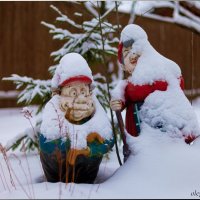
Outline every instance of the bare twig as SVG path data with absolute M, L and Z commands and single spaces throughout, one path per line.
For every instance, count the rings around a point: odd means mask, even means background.
M 112 127 L 114 138 L 116 150 L 118 160 L 120 165 L 122 165 L 122 164 L 119 154 L 118 146 L 117 144 L 116 133 L 114 125 L 114 120 L 113 113 L 110 107 L 109 108 L 111 116 L 111 121 Z M 103 17 L 100 16 L 100 12 L 99 15 L 99 22 L 101 34 L 102 43 L 103 51 L 104 52 L 104 40 L 102 31 L 101 22 L 103 18 Z M 106 82 L 108 94 L 109 100 L 110 102 L 111 98 L 109 86 L 109 82 L 107 76 L 105 76 L 106 78 Z M 106 61 L 104 53 L 103 52 L 103 63 L 106 69 Z M 103 16 L 107 16 L 105 15 L 109 12 L 107 11 Z M 99 2 L 97 2 L 97 3 L 99 7 Z M 103 73 L 106 74 L 106 72 Z
M 117 28 L 118 35 L 118 39 L 120 36 L 120 26 L 119 19 L 118 6 L 117 1 L 115 1 L 116 14 L 117 24 L 118 30 Z
M 33 185 L 33 181 L 31 172 L 30 167 L 27 156 L 26 152 L 25 143 L 24 145 L 24 140 L 22 141 L 23 143 L 22 150 L 23 150 L 27 165 L 28 169 L 28 173 L 29 173 L 30 180 L 32 191 L 33 198 L 35 198 L 35 194 Z M 27 108 L 23 108 L 22 112 L 24 115 L 24 116 L 29 122 L 35 135 L 36 135 L 36 134 L 35 130 L 31 121 L 33 111 L 28 110 Z
M 27 180 L 28 189 L 31 197 L 31 190 L 29 186 L 29 183 L 28 178 L 24 169 L 22 165 L 21 160 L 16 156 L 18 155 L 12 154 L 9 155 L 12 156 L 18 161 L 21 168 L 25 177 L 26 177 L 26 182 Z
M 191 99 L 191 105 L 193 102 L 193 100 L 192 100 L 194 96 L 193 97 L 194 93 L 193 95 L 194 81 L 194 75 L 193 77 L 194 73 L 194 65 L 193 56 L 194 58 L 193 51 L 194 44 L 193 35 L 193 31 L 192 31 L 191 46 L 191 92 L 192 90 Z
M 3 173 L 3 177 L 5 182 L 5 184 L 7 187 L 10 193 L 10 189 L 6 179 L 4 171 L 2 166 L 0 162 L 1 172 Z M 4 185 L 3 179 L 2 181 L 3 185 Z
M 23 186 L 19 179 L 15 173 L 15 172 L 12 167 L 11 165 L 10 168 L 16 179 L 18 183 L 22 189 L 24 193 L 25 193 L 28 198 L 28 199 L 32 199 L 30 195 L 29 197 L 29 195 Z
M 0 178 L 4 188 L 6 191 L 6 188 L 2 177 L 0 173 Z M 1 164 L 0 163 L 0 165 L 1 165 Z M 1 166 L 1 168 L 2 168 L 2 167 Z
M 9 173 L 11 185 L 16 189 L 13 178 L 11 172 L 9 160 L 7 156 L 5 148 L 0 144 L 0 151 L 2 154 L 7 167 Z
M 35 199 L 35 194 L 33 185 L 33 181 L 31 172 L 30 167 L 28 160 L 27 153 L 26 155 L 26 150 L 24 147 L 24 151 L 22 152 L 24 152 L 24 156 L 27 164 L 28 171 L 30 179 L 31 186 L 33 198 Z M 24 146 L 24 142 L 23 140 L 23 145 L 22 150 Z

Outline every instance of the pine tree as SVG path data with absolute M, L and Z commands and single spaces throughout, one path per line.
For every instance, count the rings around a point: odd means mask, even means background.
M 40 22 L 49 29 L 49 33 L 53 34 L 53 39 L 63 40 L 63 46 L 59 49 L 51 53 L 56 63 L 66 54 L 70 52 L 76 52 L 82 55 L 90 64 L 96 62 L 102 63 L 105 62 L 105 58 L 108 54 L 109 57 L 116 56 L 117 50 L 116 45 L 119 41 L 117 37 L 112 37 L 119 27 L 119 25 L 114 25 L 108 22 L 107 17 L 116 9 L 116 5 L 112 7 L 100 16 L 98 12 L 102 12 L 101 8 L 105 7 L 105 2 L 101 2 L 101 7 L 99 10 L 97 3 L 87 2 L 79 3 L 86 8 L 83 13 L 74 13 L 78 16 L 85 14 L 92 16 L 91 20 L 85 21 L 81 24 L 76 23 L 66 15 L 62 13 L 59 9 L 52 5 L 51 6 L 52 9 L 57 12 L 58 16 L 55 21 L 70 25 L 78 32 L 70 32 L 69 30 L 57 27 L 53 24 L 45 22 Z M 18 102 L 26 106 L 38 104 L 39 105 L 37 113 L 41 112 L 44 106 L 51 98 L 51 80 L 35 80 L 29 77 L 24 77 L 14 74 L 9 77 L 5 78 L 2 80 L 12 81 L 16 85 L 16 89 L 22 89 L 18 97 Z M 22 141 L 26 140 L 26 150 L 31 150 L 38 146 L 37 135 L 41 122 L 40 118 L 37 123 L 33 134 L 27 134 L 30 129 L 26 130 L 7 144 L 7 150 L 16 148 L 20 145 L 22 145 Z M 97 97 L 106 111 L 109 105 L 108 91 L 106 87 L 108 79 L 106 76 L 112 72 L 109 67 L 104 70 L 104 74 L 100 73 L 94 75 L 94 79 L 96 82 L 96 89 Z M 57 65 L 49 67 L 49 71 L 53 77 L 53 75 Z M 115 85 L 116 81 L 112 81 L 114 82 L 108 86 L 111 88 Z M 103 44 L 102 41 L 102 36 L 103 38 Z

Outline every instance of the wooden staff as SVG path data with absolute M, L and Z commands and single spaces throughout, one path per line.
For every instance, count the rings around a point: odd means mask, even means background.
M 123 143 L 124 144 L 123 147 L 124 163 L 125 162 L 130 154 L 130 151 L 128 145 L 126 141 L 126 137 L 124 129 L 124 125 L 121 113 L 121 111 L 116 111 L 116 115 L 118 123 L 120 130 Z

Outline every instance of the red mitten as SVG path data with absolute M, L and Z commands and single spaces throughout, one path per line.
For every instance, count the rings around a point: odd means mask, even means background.
M 185 141 L 188 145 L 189 144 L 194 141 L 194 140 L 198 137 L 192 134 L 184 136 L 185 137 Z

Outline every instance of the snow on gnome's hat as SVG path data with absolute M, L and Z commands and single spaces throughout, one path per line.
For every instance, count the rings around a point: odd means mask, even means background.
M 146 40 L 147 42 L 148 38 L 146 32 L 139 26 L 135 24 L 130 24 L 126 26 L 125 27 L 121 33 L 120 42 L 118 48 L 118 60 L 120 64 L 124 64 L 123 60 L 123 56 L 122 51 L 123 47 L 129 47 L 141 40 Z
M 71 82 L 78 81 L 84 82 L 89 84 L 93 83 L 93 79 L 91 70 L 88 65 L 86 61 L 80 54 L 76 53 L 69 53 L 62 57 L 53 77 L 51 83 L 52 88 L 57 88 L 62 87 Z

